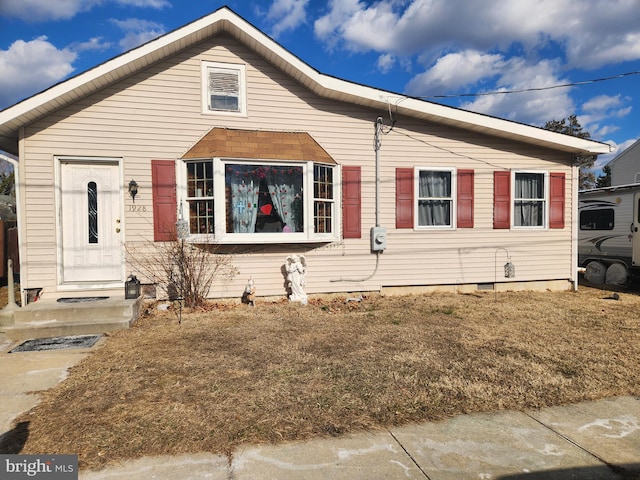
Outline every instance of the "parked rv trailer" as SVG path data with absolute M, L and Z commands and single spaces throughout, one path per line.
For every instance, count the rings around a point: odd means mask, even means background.
M 585 268 L 585 279 L 591 283 L 600 284 L 604 283 L 618 285 L 625 284 L 633 274 L 640 274 L 640 184 L 634 184 L 583 191 L 579 193 L 579 218 L 578 253 L 579 266 Z

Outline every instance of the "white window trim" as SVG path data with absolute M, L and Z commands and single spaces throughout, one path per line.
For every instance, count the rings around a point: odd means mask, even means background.
M 310 183 L 310 187 L 309 191 L 311 196 L 309 217 L 305 216 L 305 218 L 309 218 L 310 225 L 306 225 L 309 229 L 310 235 L 317 241 L 329 242 L 339 239 L 341 234 L 339 230 L 341 226 L 342 212 L 342 207 L 341 200 L 342 196 L 341 185 L 341 168 L 335 165 L 329 165 L 316 162 L 308 162 L 309 173 L 307 177 Z M 333 199 L 316 198 L 314 186 L 314 165 L 332 168 L 333 178 Z M 314 210 L 316 201 L 332 204 L 331 233 L 318 233 L 314 232 Z
M 201 91 L 202 113 L 208 115 L 242 116 L 247 117 L 246 80 L 246 66 L 243 64 L 221 63 L 217 62 L 201 61 Z M 239 71 L 239 91 L 238 95 L 239 107 L 238 111 L 214 110 L 209 108 L 209 76 L 208 74 L 209 68 L 217 68 L 235 70 Z
M 511 175 L 511 202 L 510 206 L 511 228 L 515 230 L 547 230 L 549 222 L 549 205 L 550 201 L 549 197 L 550 193 L 549 188 L 549 184 L 550 178 L 549 171 L 543 170 L 512 170 Z M 519 226 L 515 225 L 515 203 L 517 199 L 515 195 L 516 187 L 516 174 L 544 174 L 544 213 L 543 224 L 540 226 Z
M 455 230 L 457 227 L 457 169 L 454 167 L 437 167 L 419 166 L 414 168 L 414 230 Z M 420 171 L 436 171 L 451 172 L 451 217 L 450 225 L 419 225 L 419 185 Z
M 332 233 L 314 233 L 314 187 L 313 183 L 314 161 L 278 161 L 262 159 L 239 159 L 215 157 L 211 158 L 181 160 L 177 161 L 179 166 L 176 170 L 177 182 L 178 212 L 181 204 L 184 215 L 184 219 L 188 221 L 189 209 L 187 199 L 187 162 L 192 161 L 213 161 L 214 189 L 213 196 L 215 217 L 214 234 L 190 234 L 187 241 L 195 243 L 244 244 L 266 243 L 270 244 L 331 242 L 339 240 L 339 232 L 341 213 L 341 192 L 340 188 L 341 174 L 339 166 L 327 165 L 333 168 L 334 199 L 333 197 L 334 210 L 332 217 Z M 303 167 L 304 211 L 304 232 L 277 233 L 226 233 L 226 198 L 224 193 L 221 195 L 217 192 L 225 192 L 225 165 L 230 163 L 244 163 L 254 165 L 294 166 Z

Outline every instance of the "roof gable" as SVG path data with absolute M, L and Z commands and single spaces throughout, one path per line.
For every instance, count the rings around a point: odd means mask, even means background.
M 588 154 L 609 153 L 611 148 L 606 144 L 565 135 L 535 127 L 404 96 L 390 92 L 357 84 L 319 73 L 252 25 L 224 6 L 213 13 L 166 34 L 52 87 L 0 112 L 0 148 L 16 155 L 20 127 L 76 101 L 197 43 L 221 33 L 228 33 L 319 96 L 364 106 L 386 112 L 392 103 L 398 114 L 531 144 L 577 154 Z

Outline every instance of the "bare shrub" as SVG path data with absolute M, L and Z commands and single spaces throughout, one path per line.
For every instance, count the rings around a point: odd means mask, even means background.
M 208 297 L 210 289 L 216 279 L 223 281 L 230 281 L 238 272 L 232 262 L 233 256 L 219 252 L 219 246 L 214 243 L 195 244 L 181 239 L 164 242 L 146 242 L 136 246 L 130 244 L 127 248 L 128 259 L 135 272 L 157 285 L 162 286 L 166 291 L 169 299 L 183 301 L 185 306 L 192 308 L 204 306 Z

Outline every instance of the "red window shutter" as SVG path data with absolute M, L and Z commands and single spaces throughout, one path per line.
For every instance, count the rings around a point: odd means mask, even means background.
M 151 164 L 152 168 L 152 184 L 153 206 L 154 234 L 154 241 L 170 241 L 175 240 L 176 236 L 175 231 L 175 225 L 177 220 L 176 209 L 176 189 L 175 162 L 172 160 L 152 160 Z
M 549 220 L 549 227 L 553 229 L 562 229 L 565 225 L 565 173 L 552 173 L 550 175 L 550 197 Z
M 414 224 L 413 218 L 414 190 L 414 174 L 412 168 L 396 168 L 396 228 L 413 228 Z
M 457 228 L 474 228 L 474 170 L 457 170 Z
M 357 166 L 342 166 L 342 207 L 343 229 L 343 238 L 361 238 L 361 168 Z
M 510 229 L 511 191 L 510 186 L 511 172 L 507 171 L 494 171 L 494 229 Z

